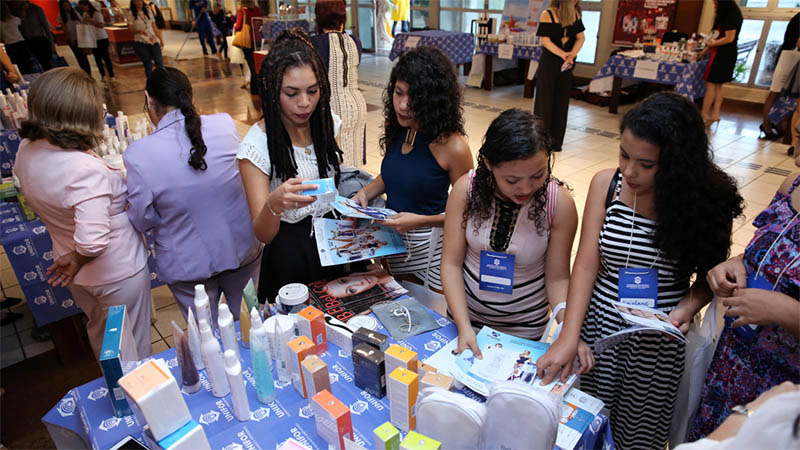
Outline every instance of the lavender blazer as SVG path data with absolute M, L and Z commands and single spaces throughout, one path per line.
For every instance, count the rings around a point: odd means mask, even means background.
M 128 217 L 138 232 L 154 231 L 156 259 L 159 277 L 167 283 L 204 280 L 222 271 L 234 269 L 255 258 L 261 246 L 255 237 L 242 183 L 235 159 L 239 138 L 234 122 L 228 114 L 202 115 L 202 133 L 207 149 L 205 160 L 208 166 L 205 171 L 193 169 L 188 163 L 191 145 L 184 126 L 184 117 L 177 109 L 164 115 L 153 134 L 132 143 L 122 156 L 128 172 Z

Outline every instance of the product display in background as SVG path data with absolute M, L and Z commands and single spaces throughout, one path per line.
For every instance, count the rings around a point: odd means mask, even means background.
M 651 40 L 662 36 L 665 32 L 672 30 L 676 11 L 677 0 L 660 0 L 655 2 L 636 0 L 620 0 L 617 7 L 612 44 L 632 44 L 637 41 Z
M 383 270 L 355 273 L 332 280 L 324 280 L 313 282 L 308 285 L 310 295 L 315 305 L 326 314 L 345 322 L 352 317 L 369 309 L 373 304 L 383 301 L 393 300 L 407 293 L 405 289 Z
M 315 218 L 313 222 L 314 231 L 319 257 L 322 266 L 338 265 L 375 258 L 403 253 L 407 251 L 401 235 L 394 230 L 379 224 L 364 220 L 357 221 L 320 218 Z

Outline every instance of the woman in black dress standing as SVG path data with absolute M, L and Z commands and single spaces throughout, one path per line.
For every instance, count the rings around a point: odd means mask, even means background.
M 542 120 L 551 140 L 550 147 L 552 151 L 561 151 L 568 113 L 570 92 L 573 80 L 573 71 L 576 56 L 584 42 L 584 26 L 575 0 L 551 0 L 549 8 L 541 14 L 537 35 L 541 37 L 543 50 L 536 77 L 536 89 L 534 105 L 534 114 Z
M 711 52 L 710 60 L 704 76 L 706 83 L 706 91 L 702 108 L 702 116 L 707 125 L 720 119 L 720 112 L 723 100 L 722 90 L 723 84 L 732 81 L 737 57 L 737 40 L 743 23 L 743 19 L 740 9 L 734 0 L 714 0 L 716 11 L 713 28 L 718 33 L 717 38 L 709 40 L 707 45 Z

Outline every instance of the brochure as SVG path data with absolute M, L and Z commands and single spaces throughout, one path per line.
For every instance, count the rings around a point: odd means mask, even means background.
M 333 206 L 336 211 L 345 216 L 363 219 L 376 220 L 385 220 L 390 216 L 397 214 L 395 211 L 385 208 L 368 207 L 363 207 L 356 201 L 337 195 L 333 203 Z
M 558 378 L 547 385 L 541 385 L 541 379 L 536 376 L 536 361 L 549 349 L 549 344 L 516 337 L 496 331 L 488 327 L 483 327 L 477 335 L 477 342 L 482 354 L 482 359 L 476 359 L 471 350 L 466 350 L 457 357 L 453 369 L 455 378 L 471 389 L 485 396 L 488 395 L 490 384 L 496 381 L 509 380 L 526 384 L 535 388 L 544 390 L 563 395 L 574 382 L 576 378 L 575 374 L 570 375 L 564 384 Z
M 619 331 L 596 341 L 593 347 L 595 354 L 600 354 L 628 338 L 632 333 L 643 332 L 657 332 L 664 333 L 670 336 L 688 343 L 687 338 L 671 322 L 668 315 L 662 311 L 644 306 L 637 306 L 626 304 L 619 302 L 611 302 L 616 309 L 618 314 L 622 318 L 632 326 Z
M 402 253 L 406 253 L 406 248 L 401 235 L 392 229 L 378 224 L 363 220 L 356 221 L 315 218 L 313 223 L 318 252 L 322 266 L 330 266 Z
M 571 388 L 564 396 L 562 408 L 562 414 L 557 432 L 556 447 L 563 450 L 571 450 L 575 448 L 583 434 L 604 406 L 602 401 L 575 388 Z
M 321 280 L 308 284 L 310 296 L 315 306 L 325 313 L 345 322 L 350 318 L 370 308 L 375 303 L 396 299 L 408 291 L 383 270 L 353 273 L 345 277 L 332 280 Z

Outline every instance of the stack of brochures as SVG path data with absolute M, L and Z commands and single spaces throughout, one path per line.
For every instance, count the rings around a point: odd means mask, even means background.
M 594 353 L 598 355 L 625 340 L 633 333 L 642 332 L 648 332 L 663 333 L 676 339 L 688 342 L 686 337 L 671 322 L 667 314 L 662 311 L 644 306 L 626 304 L 621 302 L 612 302 L 620 317 L 633 326 L 621 330 L 595 342 L 593 346 Z

